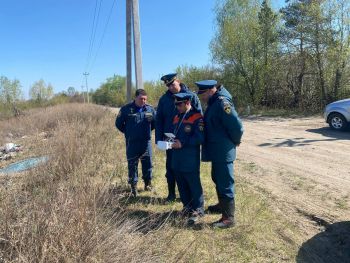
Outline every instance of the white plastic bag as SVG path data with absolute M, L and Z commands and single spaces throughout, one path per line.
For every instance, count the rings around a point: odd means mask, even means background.
M 15 150 L 16 145 L 13 143 L 6 143 L 5 146 L 5 152 L 8 153 Z

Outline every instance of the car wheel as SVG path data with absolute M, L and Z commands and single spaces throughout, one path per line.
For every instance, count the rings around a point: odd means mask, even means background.
M 329 118 L 329 125 L 332 129 L 337 130 L 345 130 L 347 126 L 347 122 L 345 118 L 342 114 L 338 113 L 332 113 Z

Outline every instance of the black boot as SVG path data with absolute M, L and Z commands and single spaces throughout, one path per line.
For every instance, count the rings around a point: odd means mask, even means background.
M 131 193 L 133 197 L 137 197 L 138 195 L 137 184 L 131 184 Z
M 222 217 L 220 220 L 213 223 L 213 227 L 216 228 L 229 228 L 234 226 L 235 224 L 234 218 L 235 206 L 235 200 L 219 199 L 219 201 L 222 211 Z
M 208 207 L 207 211 L 211 214 L 221 214 L 221 210 L 222 212 L 220 205 L 220 203 L 216 203 L 218 204 L 208 206 Z
M 218 204 L 208 206 L 208 207 L 207 211 L 211 214 L 221 214 L 222 212 L 222 210 L 220 206 L 220 202 L 216 203 Z M 217 189 L 216 188 L 216 192 L 218 197 L 220 196 Z
M 171 202 L 175 201 L 176 198 L 175 189 L 176 184 L 175 181 L 169 180 L 167 180 L 168 186 L 168 195 L 166 199 L 167 202 Z

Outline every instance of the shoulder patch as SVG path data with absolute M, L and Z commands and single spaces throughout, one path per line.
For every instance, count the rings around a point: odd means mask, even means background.
M 232 107 L 231 103 L 224 98 L 221 100 L 221 104 L 224 111 L 228 114 L 232 113 L 231 112 L 231 105 Z
M 224 105 L 224 111 L 228 114 L 232 113 L 231 112 L 231 107 L 228 103 L 227 105 Z

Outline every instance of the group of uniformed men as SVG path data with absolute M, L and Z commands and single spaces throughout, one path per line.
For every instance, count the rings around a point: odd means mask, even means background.
M 138 161 L 142 162 L 142 177 L 146 191 L 152 190 L 152 154 L 151 131 L 155 129 L 155 142 L 168 140 L 166 133 L 175 135 L 171 148 L 166 151 L 166 176 L 168 188 L 167 202 L 176 201 L 175 189 L 177 185 L 183 207 L 182 214 L 188 217 L 188 225 L 195 225 L 204 214 L 204 204 L 203 191 L 200 179 L 200 161 L 211 162 L 211 176 L 216 188 L 218 203 L 214 205 L 208 206 L 209 213 L 218 213 L 222 215 L 220 219 L 212 224 L 214 228 L 226 228 L 234 226 L 235 197 L 234 188 L 234 168 L 233 163 L 236 157 L 236 147 L 240 145 L 243 129 L 242 124 L 235 110 L 230 93 L 221 85 L 214 80 L 204 80 L 196 82 L 198 93 L 191 92 L 189 88 L 178 79 L 176 73 L 164 75 L 161 79 L 168 89 L 162 96 L 158 103 L 157 111 L 151 106 L 147 104 L 147 94 L 145 90 L 141 89 L 136 90 L 134 101 L 122 107 L 119 112 L 115 123 L 117 128 L 125 135 L 126 143 L 126 153 L 128 164 L 128 182 L 131 187 L 132 195 L 136 197 L 138 193 L 137 187 L 138 177 Z M 203 117 L 202 107 L 198 95 L 207 106 Z

